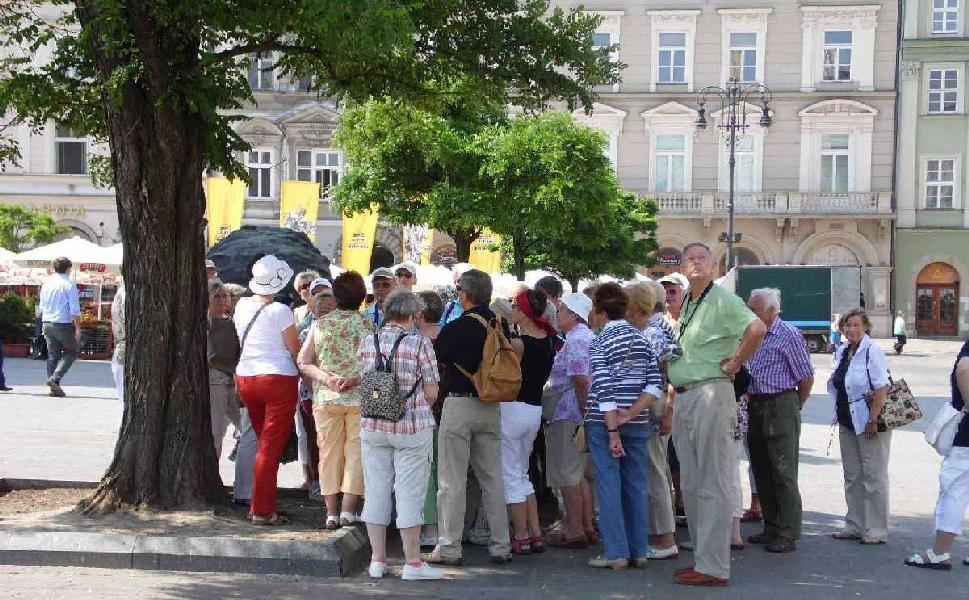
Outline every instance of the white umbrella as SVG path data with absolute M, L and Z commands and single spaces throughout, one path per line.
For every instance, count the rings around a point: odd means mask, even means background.
M 4 248 L 0 247 L 0 262 L 11 262 L 17 255 L 17 254 Z
M 71 238 L 29 250 L 19 254 L 13 259 L 15 263 L 23 267 L 49 267 L 54 259 L 61 257 L 67 257 L 78 269 L 82 265 L 101 265 L 117 267 L 121 265 L 121 254 L 114 247 L 103 247 L 76 236 Z

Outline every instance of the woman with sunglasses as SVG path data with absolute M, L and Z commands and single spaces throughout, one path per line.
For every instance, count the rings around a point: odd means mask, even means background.
M 299 297 L 301 305 L 294 308 L 294 316 L 297 327 L 305 320 L 309 311 L 309 302 L 311 295 L 311 288 L 312 282 L 320 277 L 320 273 L 310 270 L 298 273 L 294 279 L 293 286 Z
M 417 265 L 410 261 L 404 261 L 394 267 L 394 273 L 397 280 L 398 288 L 409 292 L 413 292 L 417 281 Z

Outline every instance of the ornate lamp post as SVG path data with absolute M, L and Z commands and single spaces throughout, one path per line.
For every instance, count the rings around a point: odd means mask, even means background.
M 741 83 L 732 78 L 725 87 L 715 86 L 704 87 L 697 93 L 698 115 L 696 123 L 698 129 L 705 129 L 707 125 L 705 106 L 710 99 L 719 100 L 721 111 L 718 127 L 724 140 L 728 144 L 729 152 L 728 164 L 729 182 L 727 207 L 728 211 L 728 230 L 726 234 L 721 234 L 719 240 L 727 244 L 726 270 L 729 271 L 734 265 L 733 245 L 741 239 L 741 235 L 734 233 L 735 189 L 735 149 L 737 140 L 745 134 L 749 126 L 747 111 L 747 104 L 758 104 L 762 107 L 759 122 L 760 127 L 769 127 L 772 121 L 768 107 L 773 98 L 771 90 L 761 83 Z

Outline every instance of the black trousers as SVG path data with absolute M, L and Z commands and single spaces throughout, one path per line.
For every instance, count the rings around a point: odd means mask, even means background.
M 750 401 L 748 405 L 749 419 L 749 428 L 747 440 L 751 464 L 762 507 L 766 533 L 796 539 L 801 535 L 802 505 L 798 485 L 799 439 L 801 426 L 800 401 L 796 392 L 790 392 L 771 399 Z

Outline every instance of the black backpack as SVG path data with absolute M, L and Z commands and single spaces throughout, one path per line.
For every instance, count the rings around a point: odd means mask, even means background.
M 389 356 L 385 358 L 380 350 L 379 332 L 374 332 L 375 360 L 374 369 L 364 375 L 358 388 L 360 396 L 360 414 L 362 418 L 369 418 L 395 422 L 400 421 L 404 414 L 406 401 L 415 393 L 420 382 L 420 376 L 406 396 L 400 393 L 398 379 L 393 367 L 398 349 L 403 339 L 409 334 L 401 333 L 394 344 Z

